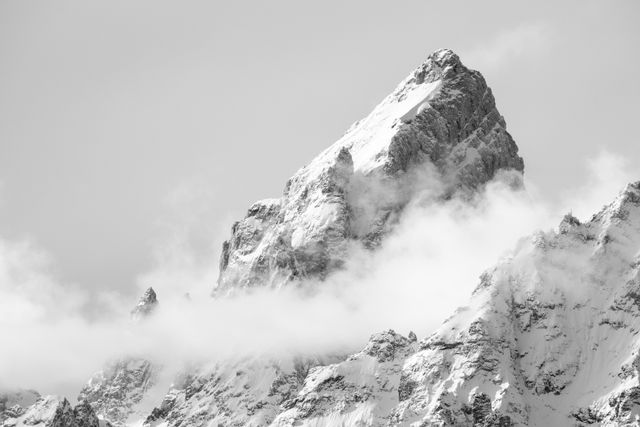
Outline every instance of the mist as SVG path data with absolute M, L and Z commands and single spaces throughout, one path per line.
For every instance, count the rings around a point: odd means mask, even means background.
M 157 310 L 144 322 L 131 322 L 128 311 L 137 303 L 112 292 L 86 293 L 81 285 L 56 281 L 54 263 L 44 250 L 28 240 L 0 240 L 0 333 L 3 339 L 3 350 L 0 354 L 0 388 L 33 388 L 43 393 L 63 394 L 73 399 L 87 379 L 108 361 L 121 356 L 141 356 L 165 367 L 165 372 L 175 372 L 186 363 L 214 362 L 245 355 L 342 354 L 359 351 L 372 333 L 391 328 L 403 334 L 414 331 L 421 339 L 434 331 L 457 307 L 466 303 L 481 274 L 514 247 L 518 239 L 540 229 L 549 230 L 559 223 L 564 213 L 571 210 L 584 220 L 611 200 L 633 178 L 629 167 L 621 157 L 604 151 L 586 165 L 583 188 L 566 189 L 567 197 L 558 202 L 541 197 L 533 182 L 525 182 L 524 188 L 514 189 L 499 176 L 471 201 L 456 198 L 435 204 L 424 202 L 424 194 L 414 194 L 395 228 L 376 252 L 352 247 L 345 268 L 319 284 L 279 290 L 257 290 L 249 294 L 215 300 L 208 297 L 217 279 L 218 252 L 229 226 L 207 222 L 208 212 L 217 205 L 199 190 L 181 190 L 173 197 L 158 230 L 153 267 L 137 277 L 140 294 L 148 285 L 156 289 L 160 303 Z

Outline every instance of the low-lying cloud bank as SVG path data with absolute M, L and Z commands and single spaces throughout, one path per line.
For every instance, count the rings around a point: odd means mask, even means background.
M 87 378 L 106 361 L 124 354 L 147 357 L 172 369 L 178 369 L 185 362 L 213 361 L 250 353 L 334 353 L 358 351 L 371 333 L 390 328 L 405 334 L 412 330 L 422 337 L 430 333 L 458 306 L 466 302 L 481 272 L 492 265 L 523 236 L 557 225 L 563 213 L 571 209 L 583 219 L 611 200 L 620 189 L 633 178 L 622 160 L 614 155 L 604 153 L 591 163 L 585 187 L 574 190 L 561 206 L 555 206 L 537 195 L 531 182 L 526 184 L 527 190 L 514 190 L 498 181 L 490 184 L 472 203 L 454 200 L 435 205 L 423 204 L 418 197 L 409 205 L 396 229 L 376 252 L 354 249 L 344 270 L 332 276 L 312 295 L 292 289 L 278 291 L 260 290 L 248 295 L 219 300 L 208 298 L 217 275 L 217 260 L 213 255 L 219 247 L 219 240 L 193 248 L 188 237 L 193 234 L 194 227 L 174 227 L 160 250 L 156 268 L 140 277 L 141 287 L 152 286 L 159 292 L 159 309 L 146 322 L 132 323 L 127 315 L 136 301 L 124 301 L 107 293 L 98 297 L 82 293 L 82 288 L 58 283 L 50 273 L 50 264 L 45 254 L 26 242 L 0 241 L 0 330 L 3 350 L 0 354 L 0 388 L 31 387 L 46 393 L 64 393 L 73 398 Z M 100 305 L 110 314 L 98 317 L 86 315 L 86 305 Z

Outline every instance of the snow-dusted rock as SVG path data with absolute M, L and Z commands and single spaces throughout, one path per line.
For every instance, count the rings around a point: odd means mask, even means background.
M 337 356 L 320 359 L 295 357 L 291 356 L 278 359 L 257 357 L 240 359 L 192 370 L 177 381 L 159 406 L 153 410 L 145 422 L 145 426 L 165 425 L 170 426 L 208 426 L 213 425 L 236 426 L 262 426 L 269 425 L 287 402 L 291 401 L 298 393 L 309 371 L 316 366 L 338 360 Z
M 24 414 L 26 408 L 34 404 L 41 396 L 37 391 L 31 390 L 17 390 L 9 392 L 10 391 L 0 392 L 0 424 L 7 418 L 17 418 Z
M 81 402 L 74 409 L 67 399 L 54 396 L 47 396 L 39 399 L 26 409 L 20 410 L 16 417 L 6 418 L 1 426 L 6 427 L 24 427 L 28 426 L 37 427 L 112 427 L 108 422 L 100 421 L 90 406 L 85 402 Z
M 115 425 L 124 425 L 131 415 L 136 413 L 136 405 L 141 402 L 147 392 L 152 386 L 156 378 L 156 371 L 151 362 L 138 358 L 123 358 L 112 363 L 94 375 L 82 389 L 77 400 L 88 402 L 99 416 L 109 421 Z
M 372 336 L 370 342 L 363 351 L 348 358 L 341 363 L 315 368 L 310 371 L 299 394 L 283 406 L 284 410 L 272 424 L 276 426 L 289 426 L 306 424 L 313 425 L 385 425 L 391 422 L 391 415 L 399 400 L 411 393 L 412 385 L 401 379 L 401 372 L 405 358 L 416 351 L 416 343 L 390 330 Z
M 457 190 L 473 190 L 490 180 L 501 170 L 523 171 L 523 162 L 501 116 L 496 107 L 492 93 L 481 74 L 466 68 L 455 53 L 443 49 L 435 52 L 374 109 L 369 116 L 353 125 L 343 137 L 295 174 L 287 183 L 282 198 L 259 201 L 250 207 L 246 217 L 233 225 L 231 238 L 224 243 L 220 263 L 220 275 L 215 294 L 224 294 L 234 289 L 261 286 L 279 287 L 293 281 L 310 277 L 320 279 L 342 264 L 348 245 L 354 242 L 374 247 L 415 192 L 427 189 L 445 197 Z
M 141 297 L 131 313 L 133 320 L 140 320 L 148 316 L 157 308 L 158 304 L 157 296 L 153 288 L 149 287 Z

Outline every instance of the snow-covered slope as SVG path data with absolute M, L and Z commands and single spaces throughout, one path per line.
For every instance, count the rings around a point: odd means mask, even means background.
M 109 420 L 116 426 L 125 425 L 129 419 L 143 418 L 144 414 L 139 413 L 138 404 L 143 401 L 146 394 L 154 384 L 157 376 L 157 369 L 150 361 L 140 358 L 125 357 L 110 363 L 92 377 L 79 393 L 78 400 L 88 402 L 101 418 Z
M 238 362 L 209 378 L 200 378 L 197 387 L 175 394 L 178 404 L 167 405 L 167 411 L 154 419 L 176 427 L 186 420 L 189 426 L 224 425 L 323 426 L 586 426 L 628 426 L 640 424 L 640 263 L 640 181 L 627 186 L 614 201 L 584 223 L 568 214 L 554 231 L 540 232 L 521 240 L 513 252 L 483 274 L 468 304 L 455 312 L 436 332 L 417 343 L 413 334 L 406 338 L 390 330 L 374 335 L 362 351 L 333 364 L 315 363 L 300 371 L 295 381 L 273 381 L 279 375 L 286 379 L 286 368 L 267 372 L 263 362 Z
M 259 201 L 251 206 L 246 217 L 233 225 L 231 238 L 224 244 L 220 264 L 220 277 L 214 294 L 220 295 L 239 288 L 262 286 L 278 287 L 293 281 L 309 278 L 321 279 L 341 265 L 350 242 L 374 247 L 393 223 L 415 191 L 431 187 L 444 197 L 456 190 L 473 190 L 490 180 L 501 170 L 523 171 L 523 161 L 517 154 L 517 146 L 507 132 L 505 122 L 496 108 L 492 93 L 481 74 L 466 68 L 455 53 L 443 48 L 433 53 L 364 119 L 356 123 L 336 142 L 295 174 L 287 183 L 282 198 Z
M 342 360 L 342 357 L 328 356 L 320 358 L 298 357 L 293 356 L 277 358 L 253 356 L 238 359 L 190 370 L 178 378 L 159 406 L 152 411 L 145 421 L 144 426 L 167 425 L 176 426 L 181 425 L 198 426 L 213 425 L 236 426 L 268 426 L 286 403 L 291 401 L 298 394 L 307 375 L 311 368 Z

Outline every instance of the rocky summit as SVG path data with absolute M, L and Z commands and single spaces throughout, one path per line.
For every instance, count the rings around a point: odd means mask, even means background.
M 506 256 L 482 274 L 470 298 L 435 331 L 419 342 L 413 331 L 406 337 L 392 330 L 374 332 L 367 344 L 356 354 L 264 357 L 247 354 L 228 361 L 185 367 L 161 397 L 148 404 L 160 368 L 143 359 L 123 357 L 97 373 L 80 392 L 79 403 L 74 409 L 67 400 L 25 392 L 0 395 L 0 422 L 2 426 L 92 426 L 96 425 L 185 427 L 226 426 L 626 426 L 640 425 L 640 202 L 640 184 L 630 183 L 614 201 L 584 222 L 568 213 L 555 229 L 525 237 Z M 469 198 L 499 176 L 519 187 L 524 164 L 481 73 L 466 68 L 451 50 L 436 50 L 364 119 L 354 124 L 341 138 L 288 180 L 282 197 L 252 204 L 245 218 L 235 223 L 223 250 L 214 298 L 224 298 L 261 287 L 281 289 L 308 280 L 319 286 L 333 272 L 340 269 L 352 244 L 375 252 L 398 221 L 408 203 L 419 194 L 429 193 L 428 203 L 439 203 L 451 197 Z M 160 310 L 155 292 L 149 287 L 132 313 L 135 322 L 145 322 L 151 313 Z
M 285 286 L 289 283 L 311 278 L 322 279 L 342 264 L 349 242 L 374 247 L 398 218 L 404 207 L 416 192 L 428 189 L 445 197 L 456 191 L 475 190 L 503 171 L 522 172 L 524 167 L 516 145 L 506 128 L 505 121 L 497 110 L 492 92 L 479 72 L 466 68 L 454 52 L 444 49 L 433 53 L 365 118 L 355 123 L 341 138 L 288 180 L 281 198 L 254 202 L 245 218 L 233 224 L 231 238 L 224 243 L 220 263 L 220 276 L 214 294 L 221 295 L 241 288 Z
M 138 302 L 134 309 L 132 310 L 131 315 L 134 320 L 139 320 L 149 315 L 154 311 L 158 304 L 157 296 L 153 288 L 149 287 L 141 297 Z

